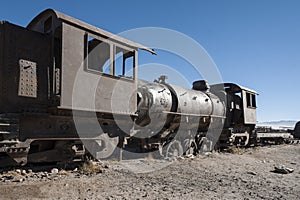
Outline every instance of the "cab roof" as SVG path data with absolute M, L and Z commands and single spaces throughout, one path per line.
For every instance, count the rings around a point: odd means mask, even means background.
M 52 18 L 52 25 L 56 25 L 61 23 L 58 22 L 63 22 L 79 28 L 82 29 L 92 32 L 101 36 L 120 43 L 124 45 L 139 49 L 145 50 L 153 54 L 156 54 L 154 50 L 150 48 L 135 42 L 126 39 L 99 28 L 96 27 L 84 22 L 57 11 L 52 9 L 46 9 L 39 14 L 28 24 L 27 29 L 32 30 L 34 30 L 40 32 L 44 32 L 44 29 L 43 29 L 45 21 Z M 53 29 L 57 27 L 58 26 L 53 26 Z
M 224 87 L 225 91 L 227 89 L 235 93 L 236 92 L 241 92 L 243 90 L 253 94 L 257 94 L 258 96 L 258 93 L 257 92 L 253 90 L 242 86 L 234 83 L 224 83 L 222 84 L 218 84 L 210 86 L 213 87 Z

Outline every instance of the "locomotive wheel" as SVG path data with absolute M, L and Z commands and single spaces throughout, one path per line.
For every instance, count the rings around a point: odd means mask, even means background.
M 166 150 L 165 158 L 166 157 L 168 159 L 173 159 L 182 155 L 183 153 L 183 148 L 180 141 L 176 140 L 175 140 L 170 143 L 169 144 Z
M 84 145 L 85 145 L 90 154 L 95 158 L 99 160 L 108 158 L 109 157 L 113 154 L 117 146 L 119 138 L 111 138 L 106 134 L 101 134 L 97 139 L 89 141 L 85 141 Z
M 190 154 L 195 155 L 196 153 L 196 144 L 195 140 L 191 139 L 185 139 L 184 142 L 184 154 L 187 155 L 192 155 Z
M 200 141 L 198 142 L 198 146 L 199 152 L 200 154 L 204 154 L 208 152 L 211 152 L 213 149 L 212 145 L 212 141 L 206 138 L 207 137 L 202 137 Z

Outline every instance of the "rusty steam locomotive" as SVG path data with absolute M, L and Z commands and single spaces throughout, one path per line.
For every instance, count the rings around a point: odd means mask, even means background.
M 233 144 L 246 146 L 255 143 L 256 134 L 255 130 L 256 118 L 256 92 L 236 84 L 228 83 L 209 86 L 206 81 L 195 81 L 192 89 L 186 89 L 166 83 L 164 76 L 157 82 L 139 81 L 137 75 L 137 64 L 138 50 L 142 49 L 154 54 L 154 50 L 117 36 L 53 10 L 48 9 L 38 15 L 24 28 L 5 21 L 0 22 L 0 160 L 0 166 L 17 164 L 21 165 L 31 162 L 51 162 L 80 160 L 87 154 L 92 152 L 86 146 L 96 146 L 96 157 L 108 156 L 116 149 L 106 142 L 111 139 L 115 139 L 117 147 L 137 152 L 143 152 L 159 150 L 160 154 L 167 156 L 178 155 L 187 151 L 196 152 L 205 146 L 209 151 L 213 146 L 220 148 Z M 89 82 L 84 83 L 76 81 L 79 72 L 85 81 L 95 79 L 101 76 L 96 86 L 85 87 Z M 94 128 L 90 113 L 94 113 L 99 129 Z M 78 94 L 77 98 L 83 98 L 83 101 L 74 102 L 74 84 Z M 93 102 L 89 102 L 88 90 L 95 94 Z M 121 62 L 114 61 L 117 56 L 121 57 Z M 113 98 L 118 100 L 112 104 Z

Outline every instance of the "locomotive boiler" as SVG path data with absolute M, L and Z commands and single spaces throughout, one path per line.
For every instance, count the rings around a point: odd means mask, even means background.
M 256 92 L 236 84 L 228 83 L 210 85 L 205 81 L 194 81 L 192 89 L 186 89 L 167 83 L 165 75 L 155 82 L 140 81 L 137 76 L 138 64 L 138 50 L 143 50 L 155 54 L 153 49 L 120 37 L 56 11 L 49 9 L 44 11 L 34 18 L 26 28 L 15 25 L 1 20 L 0 27 L 0 148 L 0 166 L 21 165 L 31 162 L 53 162 L 81 160 L 88 154 L 100 159 L 109 156 L 116 151 L 116 147 L 130 151 L 139 152 L 159 151 L 162 156 L 176 156 L 188 151 L 194 153 L 204 150 L 210 151 L 214 148 L 222 148 L 233 144 L 246 146 L 255 142 L 256 105 Z

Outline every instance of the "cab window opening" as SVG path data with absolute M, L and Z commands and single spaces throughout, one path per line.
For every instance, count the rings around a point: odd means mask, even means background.
M 134 78 L 134 65 L 135 55 L 134 51 L 127 50 L 120 47 L 116 47 L 115 56 L 115 71 L 114 75 L 116 76 L 130 78 Z
M 255 94 L 252 94 L 247 92 L 246 95 L 247 107 L 254 108 L 256 108 L 256 98 Z
M 256 108 L 256 96 L 254 94 L 250 95 L 252 96 L 252 107 Z
M 100 40 L 86 34 L 85 37 L 85 65 L 87 69 L 108 74 L 111 74 L 110 69 L 110 44 L 106 42 Z
M 112 76 L 121 77 L 132 79 L 134 79 L 135 59 L 135 50 L 130 49 L 125 47 L 121 47 L 111 42 L 106 42 L 100 39 L 94 37 L 88 34 L 86 34 L 84 38 L 85 42 L 84 49 L 84 65 L 86 69 L 92 72 L 99 72 L 104 74 L 108 74 Z
M 247 107 L 251 107 L 251 102 L 250 93 L 246 93 L 247 105 Z

